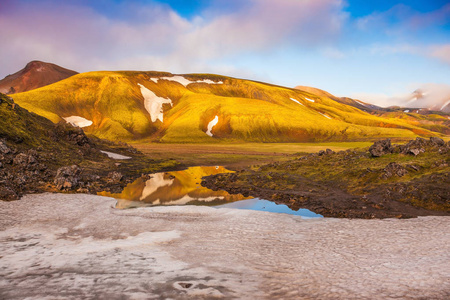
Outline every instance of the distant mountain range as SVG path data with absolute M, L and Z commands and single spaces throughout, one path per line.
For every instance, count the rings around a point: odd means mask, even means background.
M 87 133 L 113 140 L 133 140 L 167 142 L 215 142 L 219 141 L 290 142 L 369 140 L 384 137 L 412 138 L 418 135 L 429 136 L 439 133 L 450 134 L 449 117 L 442 113 L 423 115 L 411 112 L 407 113 L 400 109 L 384 109 L 352 98 L 339 98 L 319 89 L 307 87 L 287 88 L 266 83 L 209 74 L 174 74 L 163 72 L 118 71 L 81 73 L 40 88 L 24 92 L 11 95 L 18 104 L 27 109 L 48 118 L 54 122 L 66 121 L 84 128 Z
M 23 69 L 11 75 L 6 76 L 4 79 L 0 80 L 0 92 L 6 94 L 11 94 L 23 92 L 31 90 L 45 86 L 67 78 L 74 75 L 78 74 L 78 72 L 63 68 L 57 65 L 40 61 L 31 61 Z

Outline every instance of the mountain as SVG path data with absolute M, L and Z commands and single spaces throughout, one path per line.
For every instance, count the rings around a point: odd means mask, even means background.
M 441 85 L 437 85 L 433 86 L 428 85 L 424 87 L 416 90 L 402 99 L 402 106 L 415 109 L 420 108 L 425 108 L 429 110 L 450 113 L 450 86 Z
M 295 89 L 328 97 L 340 103 L 352 106 L 370 114 L 384 118 L 390 118 L 401 119 L 409 124 L 418 126 L 432 131 L 450 135 L 450 90 L 447 94 L 440 89 L 442 93 L 436 94 L 436 88 L 430 93 L 417 90 L 407 97 L 400 99 L 393 99 L 393 102 L 403 103 L 403 106 L 398 106 L 382 107 L 358 100 L 346 97 L 337 97 L 325 91 L 316 88 L 304 86 L 296 86 Z M 433 97 L 429 97 L 431 93 Z
M 207 142 L 228 141 L 271 142 L 297 142 L 371 140 L 382 137 L 412 138 L 418 135 L 427 136 L 436 135 L 418 124 L 413 124 L 396 117 L 379 117 L 352 106 L 337 101 L 329 95 L 272 85 L 265 83 L 211 74 L 194 74 L 176 75 L 164 72 L 110 71 L 83 73 L 35 90 L 12 95 L 15 101 L 27 109 L 48 118 L 54 122 L 64 120 L 80 126 L 88 133 L 111 140 L 133 140 L 167 142 Z
M 11 94 L 23 92 L 31 90 L 54 83 L 74 75 L 78 74 L 77 72 L 63 68 L 57 65 L 40 61 L 31 61 L 23 69 L 11 75 L 6 76 L 4 79 L 0 80 L 0 93 Z

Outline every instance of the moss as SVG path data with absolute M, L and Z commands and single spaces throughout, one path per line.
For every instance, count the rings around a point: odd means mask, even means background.
M 385 137 L 409 139 L 419 135 L 428 136 L 432 134 L 430 130 L 444 131 L 445 119 L 437 115 L 422 118 L 431 124 L 420 121 L 416 118 L 401 119 L 406 115 L 399 112 L 378 116 L 372 115 L 353 107 L 339 103 L 323 95 L 317 95 L 298 90 L 252 81 L 211 74 L 188 74 L 183 76 L 192 80 L 206 79 L 225 82 L 222 84 L 195 83 L 185 87 L 176 82 L 165 80 L 154 83 L 150 78 L 173 75 L 169 73 L 127 71 L 113 72 L 86 72 L 42 88 L 13 95 L 18 104 L 57 123 L 63 117 L 77 115 L 93 121 L 94 125 L 84 128 L 86 132 L 106 139 L 133 141 L 131 140 L 159 141 L 171 143 L 216 143 L 221 141 L 280 142 L 368 141 Z M 164 106 L 164 123 L 151 121 L 148 113 L 145 108 L 138 83 L 142 84 L 160 97 L 171 98 L 174 107 Z M 212 109 L 219 117 L 219 123 L 215 129 L 213 138 L 206 135 L 204 129 Z M 306 100 L 306 98 L 315 98 L 315 103 Z M 296 99 L 301 105 L 289 99 Z M 330 120 L 321 114 L 326 114 Z

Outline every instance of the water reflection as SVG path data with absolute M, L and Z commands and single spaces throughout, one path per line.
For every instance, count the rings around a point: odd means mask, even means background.
M 324 216 L 313 212 L 307 209 L 300 209 L 297 211 L 290 209 L 287 205 L 281 204 L 277 204 L 271 201 L 255 198 L 253 199 L 245 200 L 237 202 L 224 204 L 216 207 L 217 208 L 227 208 L 246 209 L 251 210 L 264 211 L 278 213 L 283 213 L 302 216 L 304 218 L 320 218 Z
M 225 191 L 213 191 L 200 185 L 202 177 L 215 174 L 233 172 L 220 166 L 215 166 L 204 167 L 201 166 L 197 167 L 191 167 L 186 170 L 152 174 L 149 180 L 138 179 L 134 182 L 126 186 L 122 193 L 118 194 L 103 192 L 98 194 L 119 199 L 117 203 L 116 207 L 121 209 L 126 208 L 157 205 L 204 205 L 213 206 L 251 198 L 240 195 L 231 195 Z

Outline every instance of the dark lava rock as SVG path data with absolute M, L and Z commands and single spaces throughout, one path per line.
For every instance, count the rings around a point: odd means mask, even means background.
M 0 184 L 0 200 L 8 201 L 17 200 L 19 199 L 19 195 L 12 189 L 9 187 L 2 184 Z
M 430 142 L 423 138 L 418 137 L 414 140 L 410 140 L 407 144 L 399 146 L 400 153 L 405 154 L 411 154 L 415 156 L 416 156 L 421 153 L 425 152 L 425 148 L 431 144 Z
M 28 169 L 32 169 L 34 165 L 36 165 L 38 162 L 36 158 L 31 154 L 20 153 L 16 155 L 13 160 L 14 165 L 18 165 L 24 167 Z
M 0 141 L 0 153 L 3 154 L 8 154 L 12 152 L 12 150 L 2 141 Z
M 108 174 L 108 180 L 114 182 L 120 182 L 123 178 L 124 176 L 119 172 L 113 171 Z
M 445 145 L 445 141 L 443 139 L 436 137 L 430 137 L 430 142 L 432 145 L 443 146 Z
M 407 174 L 407 170 L 404 167 L 397 163 L 393 162 L 391 162 L 383 169 L 384 173 L 382 176 L 382 178 L 386 179 L 391 177 L 395 175 L 399 177 L 401 177 Z
M 390 138 L 385 140 L 381 140 L 374 143 L 369 149 L 370 154 L 374 157 L 379 157 L 386 154 L 393 153 L 394 149 L 391 144 Z
M 406 153 L 410 154 L 414 154 L 412 155 L 416 156 L 421 153 L 420 149 L 408 149 L 410 150 Z
M 75 189 L 79 186 L 80 176 L 82 169 L 76 165 L 71 165 L 73 166 L 68 166 L 59 168 L 57 171 L 56 178 L 55 176 L 54 183 L 56 185 L 57 190 L 71 190 Z

